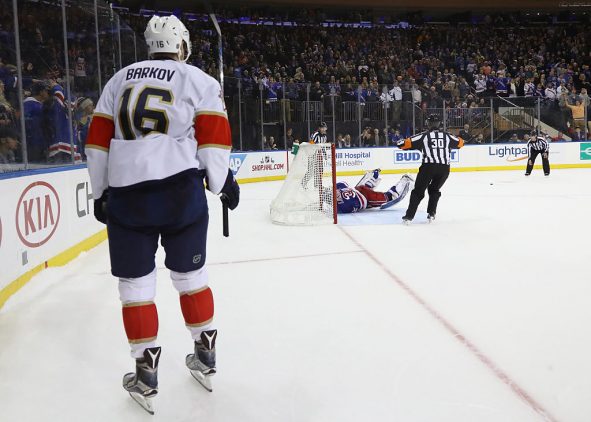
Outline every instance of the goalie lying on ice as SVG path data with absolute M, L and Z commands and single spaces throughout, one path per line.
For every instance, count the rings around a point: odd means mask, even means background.
M 337 212 L 341 214 L 358 212 L 365 209 L 376 208 L 385 209 L 390 207 L 401 201 L 408 193 L 415 181 L 407 174 L 403 175 L 399 181 L 386 192 L 380 192 L 374 190 L 381 181 L 379 168 L 366 173 L 355 187 L 351 187 L 345 182 L 338 182 L 336 186 Z

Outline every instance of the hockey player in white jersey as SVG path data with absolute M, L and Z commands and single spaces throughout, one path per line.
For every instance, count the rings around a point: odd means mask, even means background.
M 145 33 L 151 60 L 135 63 L 117 72 L 107 83 L 96 107 L 86 144 L 96 219 L 107 224 L 112 274 L 119 278 L 119 292 L 123 308 L 123 321 L 133 357 L 136 361 L 136 372 L 124 375 L 123 385 L 136 401 L 153 414 L 151 399 L 158 391 L 157 372 L 161 349 L 157 346 L 158 316 L 154 301 L 156 288 L 155 256 L 159 239 L 166 253 L 165 265 L 171 272 L 172 281 L 180 296 L 180 305 L 184 319 L 194 341 L 194 351 L 186 357 L 186 365 L 194 376 L 211 392 L 209 377 L 216 372 L 215 347 L 217 332 L 213 327 L 214 303 L 205 267 L 208 214 L 204 183 L 211 192 L 221 195 L 222 201 L 233 210 L 239 203 L 239 188 L 229 168 L 231 135 L 219 83 L 199 69 L 185 63 L 191 52 L 189 33 L 181 21 L 174 16 L 164 17 L 153 16 L 148 24 Z

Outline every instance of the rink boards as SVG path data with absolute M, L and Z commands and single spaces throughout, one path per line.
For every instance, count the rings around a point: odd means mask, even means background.
M 51 266 L 63 265 L 83 251 L 91 248 L 107 238 L 105 227 L 94 219 L 90 182 L 86 166 L 77 166 L 15 173 L 0 181 L 0 261 L 0 306 L 35 274 L 45 268 Z
M 0 180 L 0 265 L 3 270 L 0 274 L 0 307 L 36 273 L 49 266 L 63 265 L 83 251 L 91 248 L 107 238 L 104 226 L 94 220 L 92 196 L 88 174 L 84 165 L 13 173 Z M 421 160 L 420 152 L 391 148 L 361 148 L 339 149 L 336 154 L 337 174 L 341 176 L 361 174 L 368 169 L 381 168 L 384 173 L 416 172 Z M 452 154 L 452 171 L 477 171 L 525 169 L 528 148 L 523 144 L 496 144 L 492 145 L 470 145 Z M 231 154 L 230 166 L 236 177 L 242 183 L 284 179 L 294 155 L 284 151 L 268 151 L 264 152 L 237 152 Z M 552 168 L 574 168 L 591 167 L 591 142 L 576 143 L 559 143 L 551 145 L 550 160 Z
M 342 176 L 359 175 L 370 169 L 381 168 L 383 173 L 402 173 L 416 171 L 422 159 L 420 151 L 405 151 L 392 147 L 381 148 L 357 148 L 337 149 L 336 156 L 337 175 Z M 461 149 L 452 152 L 452 171 L 491 171 L 525 169 L 527 158 L 527 144 L 490 144 L 488 145 L 468 145 Z M 293 159 L 293 154 L 283 151 L 268 151 L 264 152 L 241 152 L 231 154 L 231 167 L 237 179 L 242 182 L 253 182 L 279 180 L 284 178 Z M 591 142 L 571 143 L 552 143 L 550 151 L 550 160 L 552 168 L 591 168 Z M 541 166 L 541 157 L 536 164 Z

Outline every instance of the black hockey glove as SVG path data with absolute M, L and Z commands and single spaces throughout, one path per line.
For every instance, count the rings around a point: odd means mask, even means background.
M 103 224 L 107 224 L 107 210 L 108 190 L 105 190 L 100 198 L 94 201 L 94 215 L 97 220 Z
M 232 171 L 229 168 L 227 177 L 222 189 L 220 198 L 223 204 L 228 206 L 229 210 L 234 210 L 238 206 L 240 197 L 240 188 L 238 184 L 233 175 Z

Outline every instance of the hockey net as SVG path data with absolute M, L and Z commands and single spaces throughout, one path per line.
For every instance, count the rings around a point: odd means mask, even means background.
M 337 224 L 337 218 L 335 198 L 336 172 L 335 149 L 334 144 L 327 143 L 320 144 L 301 143 L 285 181 L 278 195 L 271 203 L 270 212 L 272 223 L 288 225 L 315 225 L 331 223 Z

